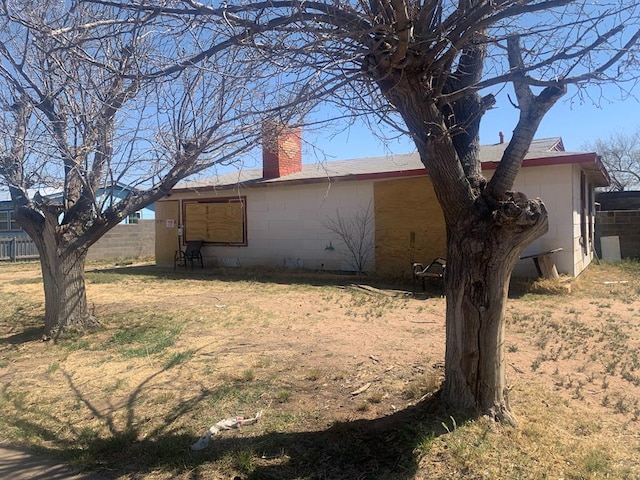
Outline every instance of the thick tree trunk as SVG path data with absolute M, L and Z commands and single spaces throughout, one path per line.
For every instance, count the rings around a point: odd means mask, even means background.
M 529 222 L 517 226 L 514 217 L 506 217 L 512 221 L 501 222 L 499 212 L 479 218 L 458 219 L 455 224 L 448 224 L 448 244 L 446 284 L 447 298 L 446 331 L 445 382 L 443 391 L 445 402 L 454 408 L 486 415 L 504 423 L 517 424 L 509 406 L 504 343 L 505 323 L 505 307 L 511 273 L 521 252 L 528 244 L 547 230 L 547 216 L 543 206 L 538 200 L 530 201 L 520 195 L 516 195 L 516 201 L 523 210 L 530 211 L 521 218 L 529 218 Z
M 95 317 L 89 312 L 86 295 L 85 280 L 85 262 L 88 248 L 68 244 L 63 237 L 57 233 L 59 228 L 53 215 L 45 219 L 39 218 L 37 222 L 32 221 L 29 225 L 27 218 L 23 223 L 34 240 L 39 251 L 45 295 L 45 312 L 43 340 L 54 339 L 64 330 L 82 330 L 97 324 Z
M 45 325 L 43 339 L 54 338 L 64 330 L 82 330 L 88 327 L 96 325 L 96 320 L 89 311 L 87 303 L 85 283 L 84 267 L 86 252 L 69 249 L 62 251 L 60 255 L 50 256 L 44 255 L 40 256 L 43 278 L 45 297 Z
M 409 85 L 402 89 L 396 86 L 392 91 L 395 105 L 402 105 L 401 112 L 413 136 L 422 160 L 426 167 L 445 217 L 447 228 L 446 309 L 446 340 L 444 401 L 453 408 L 490 416 L 500 422 L 516 424 L 509 407 L 504 345 L 505 320 L 504 315 L 510 277 L 518 257 L 524 248 L 547 231 L 548 225 L 547 213 L 541 200 L 529 200 L 525 195 L 504 190 L 489 192 L 485 181 L 478 173 L 480 169 L 476 135 L 453 141 L 447 130 L 442 114 L 435 106 L 411 97 L 411 93 L 419 90 Z M 473 112 L 457 111 L 462 118 L 468 118 Z
M 476 86 L 483 77 L 487 47 L 485 27 L 480 23 L 474 31 L 470 30 L 445 54 L 442 41 L 434 47 L 418 25 L 408 34 L 399 35 L 398 25 L 405 30 L 406 4 L 392 4 L 390 10 L 395 16 L 393 24 L 380 23 L 395 35 L 376 34 L 361 69 L 375 81 L 383 94 L 403 118 L 429 175 L 447 224 L 446 313 L 446 346 L 444 400 L 452 407 L 489 415 L 502 422 L 516 423 L 509 409 L 504 355 L 505 307 L 511 274 L 521 250 L 547 231 L 547 214 L 542 202 L 511 191 L 533 137 L 544 115 L 567 90 L 563 83 L 551 84 L 535 96 L 524 77 L 524 57 L 517 35 L 507 41 L 509 62 L 514 74 L 513 80 L 521 117 L 490 181 L 484 179 L 479 153 L 479 130 L 482 117 L 495 101 L 492 95 L 481 96 Z M 457 13 L 462 17 L 482 11 L 481 16 L 491 14 L 481 8 L 481 2 L 470 0 L 459 4 Z M 434 10 L 424 7 L 425 18 L 434 18 Z

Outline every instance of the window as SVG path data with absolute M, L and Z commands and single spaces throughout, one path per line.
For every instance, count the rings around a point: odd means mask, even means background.
M 234 245 L 246 245 L 246 203 L 245 198 L 234 197 L 222 199 L 190 201 L 185 201 L 183 205 L 184 233 L 185 241 L 201 240 L 210 243 Z
M 6 211 L 0 211 L 0 231 L 21 230 L 21 229 L 14 217 L 13 211 L 8 210 Z
M 127 224 L 138 224 L 140 219 L 141 219 L 141 211 L 140 213 L 139 211 L 129 215 L 127 219 Z

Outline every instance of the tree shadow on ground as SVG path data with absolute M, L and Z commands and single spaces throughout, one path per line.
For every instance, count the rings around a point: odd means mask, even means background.
M 451 417 L 435 394 L 413 405 L 381 418 L 336 422 L 322 430 L 304 431 L 304 425 L 295 425 L 293 420 L 283 425 L 282 430 L 253 435 L 250 425 L 212 437 L 210 445 L 202 451 L 189 450 L 201 432 L 189 434 L 178 420 L 197 410 L 198 405 L 216 392 L 203 390 L 191 399 L 169 408 L 159 425 L 143 435 L 138 427 L 146 422 L 145 413 L 136 411 L 139 397 L 149 394 L 151 380 L 159 375 L 161 370 L 148 377 L 132 391 L 120 409 L 107 412 L 99 411 L 81 392 L 69 375 L 64 375 L 77 403 L 81 404 L 107 427 L 108 435 L 88 435 L 84 427 L 71 425 L 66 418 L 55 419 L 60 428 L 50 431 L 33 421 L 39 437 L 56 447 L 38 450 L 47 455 L 54 456 L 78 468 L 99 473 L 104 478 L 115 478 L 123 475 L 138 478 L 158 472 L 191 479 L 208 478 L 229 478 L 245 480 L 335 479 L 408 480 L 414 478 L 418 468 L 419 453 L 437 436 L 447 432 L 444 422 Z M 14 426 L 24 429 L 26 420 L 17 418 Z M 73 435 L 60 438 L 57 431 L 72 431 Z M 116 422 L 115 417 L 126 420 Z
M 65 465 L 56 462 L 53 458 L 40 455 L 31 450 L 20 447 L 7 447 L 0 444 L 0 478 L 5 479 L 18 479 L 53 480 L 107 480 L 102 477 L 97 475 L 74 475 L 74 472 Z
M 34 341 L 38 341 L 42 339 L 42 327 L 28 327 L 24 329 L 24 330 L 9 336 L 0 338 L 0 345 L 18 345 Z
M 437 298 L 443 298 L 445 295 L 443 290 L 441 286 L 435 285 L 427 285 L 424 290 L 418 289 L 413 293 L 412 293 L 411 297 L 417 300 L 427 300 Z
M 210 446 L 201 451 L 190 451 L 189 447 L 197 438 L 183 434 L 163 434 L 139 441 L 131 434 L 119 433 L 110 438 L 92 441 L 87 447 L 97 462 L 93 467 L 105 471 L 116 469 L 119 475 L 142 474 L 160 470 L 178 475 L 191 472 L 189 478 L 208 478 L 212 469 L 218 473 L 229 473 L 230 477 L 249 480 L 267 479 L 290 480 L 306 478 L 344 480 L 360 479 L 383 480 L 408 480 L 414 478 L 418 468 L 418 452 L 421 444 L 446 431 L 442 425 L 445 414 L 437 399 L 431 399 L 382 418 L 335 423 L 326 429 L 317 431 L 272 432 L 250 437 L 250 427 L 244 427 L 242 432 L 227 432 L 212 438 Z M 69 444 L 65 456 L 79 454 Z
M 442 288 L 438 283 L 428 283 L 424 290 L 413 285 L 410 278 L 390 278 L 373 275 L 357 275 L 349 273 L 262 267 L 242 268 L 207 267 L 200 269 L 175 271 L 169 267 L 161 267 L 153 265 L 135 265 L 110 268 L 88 269 L 87 273 L 100 274 L 109 274 L 149 276 L 169 280 L 189 280 L 237 282 L 275 283 L 285 285 L 334 286 L 340 287 L 365 285 L 381 290 L 383 295 L 399 297 L 410 297 L 421 299 L 442 297 L 443 293 Z

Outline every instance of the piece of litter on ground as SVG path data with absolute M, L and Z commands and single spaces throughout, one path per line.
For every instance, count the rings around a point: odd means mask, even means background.
M 220 431 L 235 429 L 245 425 L 255 424 L 262 415 L 262 411 L 258 411 L 253 418 L 245 418 L 240 416 L 232 417 L 219 421 L 208 429 L 199 439 L 199 440 L 190 446 L 190 450 L 201 450 L 207 447 L 212 436 L 217 435 Z
M 629 282 L 627 281 L 604 281 L 603 283 L 604 285 L 621 284 L 626 284 Z
M 227 306 L 224 304 L 215 304 L 214 306 L 217 308 L 224 308 Z
M 371 383 L 369 382 L 358 389 L 352 392 L 351 393 L 352 396 L 355 396 L 360 394 L 364 392 L 369 388 L 371 387 Z

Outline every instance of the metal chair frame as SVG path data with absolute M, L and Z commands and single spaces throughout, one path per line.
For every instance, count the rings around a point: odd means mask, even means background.
M 426 288 L 425 280 L 428 278 L 433 278 L 438 280 L 443 290 L 444 290 L 444 284 L 446 268 L 446 259 L 442 257 L 437 257 L 430 262 L 426 267 L 421 263 L 413 263 L 412 266 L 413 294 L 416 295 L 416 284 L 419 278 L 422 280 L 422 288 L 424 292 Z
M 194 267 L 194 263 L 197 259 L 201 264 L 201 268 L 204 268 L 203 261 L 203 257 L 201 251 L 203 241 L 188 241 L 185 250 L 176 250 L 174 256 L 174 272 L 177 266 L 184 266 L 186 269 L 189 262 L 191 263 L 191 270 L 193 271 Z

